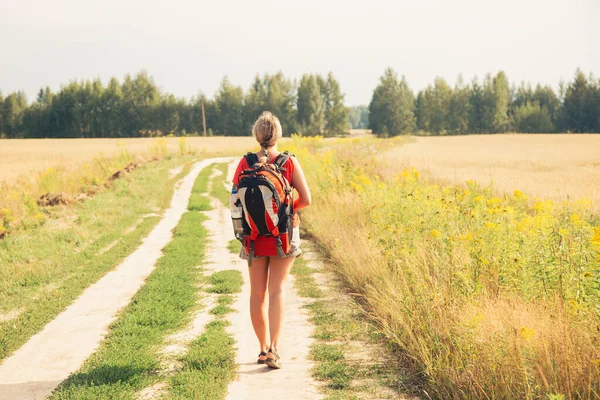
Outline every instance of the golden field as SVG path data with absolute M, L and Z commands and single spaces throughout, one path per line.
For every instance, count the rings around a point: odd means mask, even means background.
M 30 139 L 0 140 L 0 182 L 37 173 L 46 169 L 60 167 L 69 169 L 77 168 L 99 156 L 110 158 L 117 156 L 125 150 L 132 155 L 146 155 L 165 151 L 171 154 L 179 153 L 181 148 L 180 137 L 169 137 L 158 139 L 154 138 L 102 139 Z M 185 137 L 185 146 L 199 153 L 214 153 L 241 154 L 254 146 L 256 142 L 251 136 L 246 137 Z
M 0 237 L 23 227 L 34 227 L 43 224 L 47 219 L 47 212 L 37 204 L 37 200 L 46 193 L 60 193 L 65 195 L 67 199 L 79 199 L 86 194 L 92 196 L 103 188 L 109 181 L 111 175 L 132 163 L 136 165 L 146 162 L 179 155 L 240 155 L 255 147 L 256 142 L 251 136 L 246 137 L 185 137 L 110 139 L 46 139 L 0 140 Z
M 600 207 L 600 135 L 552 134 L 528 135 L 507 134 L 503 135 L 483 135 L 432 137 L 416 137 L 413 142 L 391 150 L 385 154 L 404 167 L 412 166 L 434 178 L 460 184 L 471 178 L 483 185 L 487 185 L 492 181 L 495 188 L 503 192 L 511 193 L 516 189 L 522 190 L 533 197 L 548 198 L 558 201 L 588 197 L 594 204 L 597 211 Z

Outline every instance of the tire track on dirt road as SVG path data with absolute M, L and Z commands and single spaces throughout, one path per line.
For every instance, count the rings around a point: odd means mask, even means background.
M 0 365 L 0 400 L 21 400 L 44 399 L 64 380 L 79 368 L 85 360 L 95 351 L 107 332 L 108 326 L 115 320 L 117 312 L 129 303 L 134 294 L 138 291 L 154 268 L 156 261 L 161 257 L 163 247 L 172 239 L 172 229 L 176 227 L 183 213 L 187 211 L 188 201 L 196 178 L 203 169 L 212 163 L 229 162 L 232 158 L 212 158 L 197 162 L 183 179 L 177 183 L 170 205 L 160 222 L 144 240 L 142 245 L 118 266 L 84 291 L 82 295 L 31 339 Z

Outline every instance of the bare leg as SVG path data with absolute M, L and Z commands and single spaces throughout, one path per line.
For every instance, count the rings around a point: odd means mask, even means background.
M 270 348 L 277 351 L 282 328 L 285 306 L 285 295 L 284 286 L 295 258 L 286 258 L 270 257 L 270 272 L 268 284 L 269 302 L 269 315 L 270 341 Z M 269 354 L 270 358 L 273 355 Z
M 266 352 L 270 343 L 268 331 L 269 330 L 266 311 L 267 305 L 266 300 L 267 284 L 269 272 L 268 266 L 269 262 L 269 258 L 259 258 L 253 260 L 252 264 L 249 268 L 250 283 L 251 287 L 250 304 L 250 314 L 253 327 L 256 335 L 259 341 L 261 352 Z M 266 357 L 262 355 L 261 359 L 264 360 Z

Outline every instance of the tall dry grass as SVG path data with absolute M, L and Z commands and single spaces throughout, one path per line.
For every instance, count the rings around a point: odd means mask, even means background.
M 599 341 L 600 293 L 599 260 L 595 259 L 594 239 L 600 246 L 600 231 L 586 202 L 557 205 L 550 201 L 529 201 L 524 193 L 518 191 L 501 198 L 494 197 L 494 191 L 470 181 L 466 188 L 435 185 L 424 180 L 417 171 L 408 169 L 399 174 L 389 173 L 394 167 L 377 158 L 382 150 L 398 143 L 387 141 L 340 141 L 336 144 L 297 140 L 293 150 L 301 161 L 314 194 L 314 204 L 301 216 L 309 229 L 328 252 L 336 269 L 362 301 L 388 338 L 400 348 L 403 362 L 410 366 L 426 397 L 445 399 L 523 399 L 598 398 L 600 391 L 600 345 Z

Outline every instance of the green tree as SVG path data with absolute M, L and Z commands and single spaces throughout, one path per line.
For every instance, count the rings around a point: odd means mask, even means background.
M 418 94 L 416 104 L 416 110 L 417 126 L 421 131 L 430 132 L 437 135 L 445 133 L 448 129 L 450 105 L 453 94 L 452 90 L 443 78 L 436 78 L 433 85 L 429 85 L 426 89 Z
M 544 86 L 537 84 L 534 94 L 533 101 L 537 101 L 541 107 L 546 107 L 554 122 L 555 118 L 556 120 L 558 110 L 560 106 L 560 102 L 557 95 L 552 88 L 548 85 Z
M 185 129 L 189 132 L 196 132 L 201 135 L 204 135 L 204 130 L 202 112 L 202 104 L 204 104 L 204 109 L 207 134 L 216 130 L 217 119 L 215 102 L 206 97 L 203 93 L 200 93 L 192 99 L 190 109 L 190 126 Z
M 339 83 L 335 78 L 331 72 L 330 72 L 325 83 L 327 96 L 324 100 L 325 106 L 326 131 L 328 136 L 332 136 L 346 133 L 349 123 L 349 115 L 348 110 L 344 104 L 344 96 L 341 91 Z
M 24 92 L 19 91 L 10 94 L 3 100 L 2 118 L 5 132 L 8 138 L 15 138 L 23 136 L 23 126 L 22 124 L 24 111 L 27 107 L 27 100 Z
M 290 134 L 296 127 L 296 112 L 295 108 L 296 98 L 296 94 L 294 85 L 291 80 L 285 78 L 282 72 L 273 75 L 265 74 L 262 80 L 258 74 L 245 97 L 245 106 L 244 119 L 249 131 L 253 124 L 260 114 L 265 111 L 270 111 L 279 118 L 285 135 Z
M 520 107 L 532 102 L 535 100 L 534 93 L 533 89 L 529 83 L 522 82 L 519 87 L 513 90 L 513 98 L 512 103 L 513 111 Z
M 161 102 L 161 93 L 154 81 L 145 71 L 141 71 L 133 78 L 129 75 L 126 76 L 121 86 L 123 97 L 121 111 L 121 115 L 123 126 L 124 135 L 131 137 L 141 136 L 144 132 L 157 130 L 155 119 L 155 111 L 159 106 Z
M 360 106 L 349 107 L 349 119 L 352 129 L 368 129 L 369 123 L 369 111 L 368 107 L 363 105 L 358 105 Z
M 215 97 L 215 128 L 218 133 L 227 136 L 242 136 L 248 133 L 244 126 L 244 121 L 243 117 L 244 109 L 244 97 L 242 88 L 231 84 L 226 76 L 222 81 Z
M 244 125 L 246 130 L 250 131 L 254 123 L 260 114 L 267 109 L 267 88 L 262 78 L 257 74 L 255 77 L 254 81 L 247 93 L 245 97 L 244 108 Z
M 471 97 L 471 88 L 467 85 L 465 85 L 462 76 L 459 75 L 452 96 L 450 100 L 448 116 L 448 122 L 447 126 L 450 133 L 455 134 L 464 134 L 469 132 L 469 117 L 471 109 L 471 105 L 470 101 Z
M 121 137 L 125 135 L 124 128 L 124 119 L 126 115 L 124 108 L 126 107 L 124 100 L 124 95 L 120 84 L 117 79 L 113 77 L 109 81 L 107 86 L 101 95 L 99 101 L 100 127 L 100 132 L 103 137 Z
M 270 111 L 279 118 L 284 135 L 290 135 L 295 128 L 296 122 L 296 112 L 295 108 L 296 98 L 296 91 L 294 85 L 291 80 L 286 78 L 281 71 L 273 75 L 266 74 L 264 79 L 266 88 L 266 100 L 265 109 Z
M 180 130 L 180 117 L 181 103 L 172 95 L 164 95 L 161 100 L 160 107 L 157 108 L 155 125 L 161 133 L 165 134 L 176 135 Z
M 520 87 L 515 89 L 513 99 L 511 106 L 511 113 L 515 129 L 519 132 L 553 132 L 557 129 L 556 125 L 559 115 L 560 101 L 550 86 L 542 86 L 538 84 L 534 91 L 530 84 L 521 83 Z
M 2 139 L 5 134 L 5 129 L 6 131 L 4 120 L 4 97 L 1 90 L 0 91 L 0 139 L 1 137 Z
M 563 122 L 564 128 L 570 131 L 579 133 L 600 131 L 600 84 L 594 81 L 593 77 L 587 78 L 582 71 L 578 69 L 573 80 L 567 87 L 565 93 L 563 107 Z
M 432 107 L 431 100 L 431 94 L 429 88 L 418 92 L 415 102 L 415 110 L 416 126 L 419 131 L 424 132 L 431 132 Z
M 494 100 L 492 130 L 494 132 L 505 132 L 509 130 L 510 126 L 509 108 L 510 104 L 510 92 L 508 79 L 503 71 L 501 71 L 493 78 L 493 96 Z
M 554 125 L 551 114 L 546 106 L 541 106 L 538 101 L 534 101 L 519 105 L 515 110 L 514 119 L 515 126 L 518 132 L 532 133 L 554 132 Z
M 369 125 L 373 132 L 377 134 L 394 136 L 400 134 L 413 132 L 416 128 L 415 117 L 415 113 L 414 96 L 407 83 L 404 77 L 400 80 L 395 72 L 391 68 L 387 68 L 380 80 L 380 82 L 374 91 L 369 107 Z
M 470 133 L 488 133 L 493 131 L 495 108 L 495 98 L 493 85 L 491 76 L 487 74 L 482 85 L 479 84 L 476 77 L 472 82 L 471 99 L 470 97 L 471 110 L 469 120 L 469 129 Z
M 23 129 L 25 137 L 34 138 L 48 137 L 53 135 L 50 131 L 50 106 L 51 108 L 53 94 L 47 86 L 45 89 L 40 89 L 37 96 L 36 101 L 24 110 L 23 119 Z
M 320 85 L 317 76 L 306 74 L 302 76 L 298 89 L 297 100 L 297 112 L 298 130 L 305 135 L 318 135 L 322 134 L 325 127 L 325 106 L 323 103 L 323 98 Z

